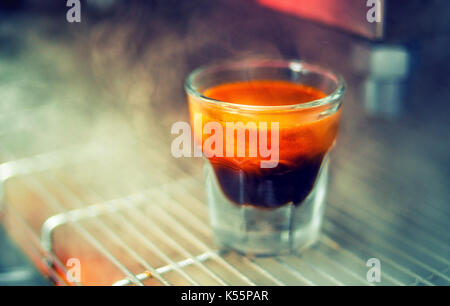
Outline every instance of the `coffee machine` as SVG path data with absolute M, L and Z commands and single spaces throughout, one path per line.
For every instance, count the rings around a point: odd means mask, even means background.
M 414 0 L 410 1 L 378 0 L 359 1 L 347 0 L 340 1 L 326 0 L 311 1 L 279 0 L 257 0 L 259 4 L 289 15 L 314 21 L 336 30 L 344 32 L 349 36 L 354 37 L 350 53 L 342 56 L 347 56 L 353 58 L 348 66 L 363 79 L 360 90 L 362 103 L 366 112 L 371 115 L 389 118 L 394 118 L 399 116 L 411 107 L 412 87 L 416 84 L 414 76 L 418 74 L 430 73 L 432 62 L 440 59 L 443 63 L 444 68 L 449 66 L 444 59 L 449 45 L 450 25 L 448 18 L 450 10 L 450 3 L 446 1 L 426 1 Z

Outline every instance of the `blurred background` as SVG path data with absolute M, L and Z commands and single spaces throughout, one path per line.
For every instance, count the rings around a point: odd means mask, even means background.
M 81 22 L 67 22 L 67 1 L 35 0 L 0 0 L 0 176 L 2 180 L 0 212 L 0 285 L 23 284 L 73 284 L 66 276 L 68 258 L 81 258 L 83 284 L 309 284 L 367 284 L 365 263 L 371 257 L 379 258 L 383 264 L 382 285 L 450 285 L 449 185 L 450 169 L 450 102 L 450 2 L 445 0 L 380 0 L 379 22 L 367 20 L 372 1 L 348 0 L 153 0 L 145 1 L 91 0 L 81 1 Z M 318 63 L 342 74 L 348 83 L 339 138 L 334 152 L 324 232 L 318 244 L 302 254 L 270 259 L 240 259 L 237 254 L 216 252 L 211 235 L 201 187 L 201 160 L 174 159 L 170 154 L 170 126 L 177 121 L 189 121 L 183 85 L 188 73 L 199 66 L 227 59 L 254 57 L 300 59 Z M 137 198 L 126 198 L 143 190 L 145 194 Z M 130 206 L 124 211 L 123 197 Z M 109 203 L 105 209 L 97 203 Z

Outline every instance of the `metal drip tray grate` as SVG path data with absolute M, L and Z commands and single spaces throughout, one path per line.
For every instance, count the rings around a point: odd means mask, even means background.
M 118 153 L 105 144 L 97 144 L 14 160 L 9 152 L 1 152 L 6 162 L 0 166 L 4 195 L 4 224 L 10 234 L 42 272 L 58 284 L 105 285 L 374 285 L 446 285 L 450 284 L 449 238 L 445 230 L 449 212 L 442 208 L 428 205 L 426 214 L 408 205 L 395 205 L 372 198 L 365 200 L 370 191 L 359 179 L 366 171 L 347 164 L 338 151 L 332 179 L 338 182 L 330 189 L 323 231 L 318 242 L 312 248 L 287 256 L 260 258 L 244 257 L 233 252 L 218 250 L 213 242 L 198 161 L 184 161 L 179 164 L 156 148 L 168 148 L 167 144 L 157 139 L 151 139 L 145 152 L 140 151 L 132 161 L 123 159 L 120 153 L 128 159 L 133 149 Z M 369 283 L 366 278 L 369 268 L 366 264 L 371 257 L 381 261 L 381 283 Z M 81 284 L 67 279 L 67 264 L 72 257 L 80 261 Z M 341 182 L 354 187 L 351 192 L 339 186 Z M 381 183 L 377 187 L 385 186 L 384 195 L 389 191 L 389 182 Z

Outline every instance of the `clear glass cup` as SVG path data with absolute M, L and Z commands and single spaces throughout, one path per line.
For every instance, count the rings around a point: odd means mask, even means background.
M 342 101 L 345 91 L 345 83 L 340 76 L 318 66 L 301 61 L 291 60 L 255 60 L 231 61 L 199 68 L 191 73 L 186 80 L 185 88 L 187 93 L 195 144 L 198 150 L 204 149 L 205 140 L 212 135 L 210 130 L 205 132 L 204 127 L 210 122 L 223 127 L 224 156 L 215 156 L 203 150 L 205 157 L 205 173 L 206 193 L 215 240 L 221 247 L 233 249 L 243 254 L 262 255 L 273 255 L 282 254 L 305 247 L 313 243 L 318 236 L 323 218 L 328 171 L 328 154 L 336 139 Z M 282 81 L 314 87 L 324 93 L 322 98 L 302 103 L 281 105 L 252 105 L 216 100 L 204 95 L 205 91 L 220 85 L 243 81 Z M 278 146 L 277 166 L 261 166 L 264 159 L 260 154 L 250 156 L 251 132 L 256 125 L 258 137 L 265 126 L 266 137 L 270 138 L 272 130 L 278 130 L 278 142 L 266 139 L 273 147 Z M 224 153 L 227 147 L 226 126 L 229 122 L 235 123 L 242 122 L 249 129 L 245 132 L 245 156 L 229 157 Z M 232 136 L 236 145 L 237 133 Z M 255 138 L 258 142 L 265 138 Z

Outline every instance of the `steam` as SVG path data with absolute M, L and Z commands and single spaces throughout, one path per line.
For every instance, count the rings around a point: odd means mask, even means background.
M 37 15 L 31 24 L 17 25 L 16 33 L 23 43 L 21 50 L 14 58 L 0 58 L 0 68 L 9 78 L 0 82 L 0 127 L 1 147 L 15 158 L 24 158 L 69 147 L 95 144 L 92 155 L 96 161 L 112 161 L 108 167 L 81 167 L 66 173 L 72 179 L 83 183 L 91 189 L 93 185 L 116 190 L 116 196 L 125 194 L 126 185 L 135 185 L 140 189 L 138 175 L 148 186 L 158 181 L 155 177 L 164 174 L 173 178 L 180 178 L 169 170 L 177 166 L 195 174 L 199 169 L 193 160 L 177 160 L 170 154 L 171 126 L 176 121 L 188 121 L 188 109 L 183 87 L 185 76 L 199 66 L 230 58 L 265 57 L 297 57 L 297 38 L 288 28 L 276 23 L 271 23 L 272 13 L 257 7 L 250 1 L 183 1 L 161 0 L 152 1 L 125 1 L 104 17 L 97 19 L 87 15 L 79 25 L 62 24 L 63 18 L 51 20 Z M 44 204 L 29 203 L 24 199 L 21 210 L 36 231 L 51 211 L 41 209 Z M 96 262 L 93 266 L 98 270 L 94 277 L 110 274 L 109 266 Z M 78 252 L 82 243 L 75 240 L 66 253 L 71 255 Z M 157 157 L 150 155 L 149 149 L 157 153 Z M 11 157 L 1 156 L 4 162 Z M 248 12 L 255 12 L 250 19 Z

